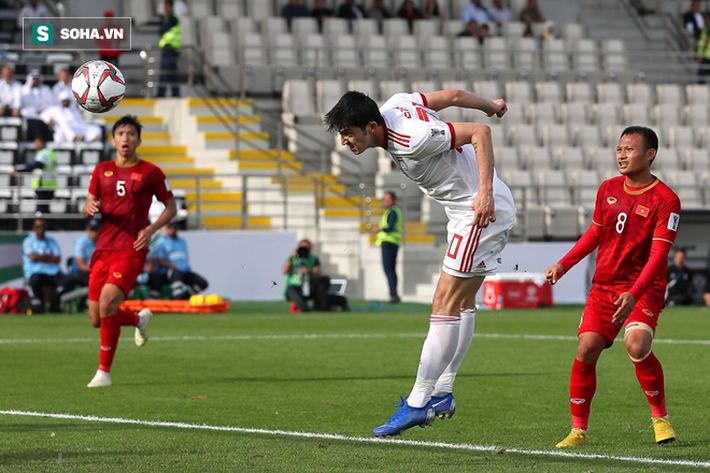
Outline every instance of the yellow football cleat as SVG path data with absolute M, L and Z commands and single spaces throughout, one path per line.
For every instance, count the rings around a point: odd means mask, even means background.
M 656 443 L 660 444 L 664 444 L 672 442 L 675 440 L 675 433 L 669 421 L 662 417 L 653 419 L 653 427 L 655 434 L 655 439 Z
M 562 448 L 573 447 L 585 444 L 587 440 L 587 436 L 581 429 L 573 428 L 567 437 L 556 445 L 556 448 Z

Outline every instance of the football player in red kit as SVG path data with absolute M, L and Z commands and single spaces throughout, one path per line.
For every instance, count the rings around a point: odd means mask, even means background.
M 599 188 L 591 226 L 570 251 L 556 264 L 545 270 L 547 280 L 553 285 L 579 261 L 598 247 L 596 268 L 578 332 L 579 343 L 571 374 L 570 399 L 572 418 L 572 432 L 556 446 L 560 449 L 585 444 L 591 404 L 596 388 L 596 363 L 602 351 L 610 346 L 623 326 L 625 347 L 634 364 L 637 378 L 650 405 L 656 442 L 662 444 L 675 440 L 675 434 L 668 419 L 665 401 L 663 368 L 651 349 L 659 315 L 663 308 L 666 285 L 667 256 L 677 234 L 680 217 L 680 200 L 672 190 L 652 174 L 650 168 L 658 150 L 658 139 L 654 131 L 646 127 L 630 126 L 623 131 L 616 152 L 616 159 L 621 176 L 604 181 Z
M 124 116 L 114 123 L 112 143 L 116 149 L 116 160 L 99 163 L 92 173 L 88 195 L 83 210 L 84 218 L 92 218 L 97 212 L 101 212 L 101 228 L 90 265 L 89 288 L 89 315 L 92 325 L 100 329 L 101 346 L 98 371 L 87 387 L 102 387 L 111 385 L 110 371 L 122 326 L 136 326 L 135 341 L 138 346 L 143 346 L 148 338 L 147 326 L 152 315 L 151 310 L 145 309 L 138 314 L 120 309 L 120 305 L 131 292 L 138 276 L 143 269 L 151 236 L 176 215 L 177 209 L 168 181 L 159 167 L 138 158 L 136 151 L 141 142 L 141 125 L 134 116 Z M 153 195 L 166 205 L 164 211 L 154 223 L 148 225 L 148 214 Z

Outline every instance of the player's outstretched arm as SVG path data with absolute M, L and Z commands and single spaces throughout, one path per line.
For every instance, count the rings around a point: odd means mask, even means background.
M 137 238 L 133 245 L 134 249 L 138 251 L 142 250 L 148 247 L 153 234 L 173 219 L 177 213 L 177 207 L 174 198 L 171 198 L 163 202 L 165 204 L 165 208 L 157 220 L 138 232 Z
M 85 202 L 82 212 L 84 218 L 92 218 L 100 209 L 100 204 L 98 196 L 89 193 Z
M 493 116 L 502 117 L 507 111 L 507 106 L 502 99 L 488 100 L 470 92 L 456 89 L 450 89 L 424 94 L 427 102 L 427 106 L 433 110 L 438 111 L 451 106 L 481 110 L 489 117 Z

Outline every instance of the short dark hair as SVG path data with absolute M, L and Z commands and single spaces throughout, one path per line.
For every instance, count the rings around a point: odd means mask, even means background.
M 173 6 L 173 2 L 174 4 L 173 0 L 165 0 L 165 2 L 163 3 L 168 4 L 171 6 Z
M 385 190 L 384 195 L 390 195 L 393 201 L 393 202 L 397 202 L 397 198 L 396 194 L 392 191 L 386 191 Z
M 659 142 L 657 134 L 650 128 L 642 126 L 629 126 L 622 131 L 621 137 L 632 134 L 639 134 L 643 137 L 644 145 L 646 150 L 652 149 L 658 152 Z M 652 164 L 655 157 L 655 155 L 651 162 Z
M 357 127 L 365 130 L 368 123 L 374 121 L 380 126 L 384 123 L 376 102 L 364 93 L 357 91 L 347 91 L 338 102 L 325 116 L 325 122 L 328 127 L 328 131 L 333 131 L 340 132 L 340 130 L 350 127 Z
M 128 125 L 132 126 L 136 129 L 139 140 L 141 136 L 142 126 L 135 115 L 125 115 L 115 122 L 112 129 L 112 134 L 115 136 L 116 129 L 120 126 L 124 125 Z

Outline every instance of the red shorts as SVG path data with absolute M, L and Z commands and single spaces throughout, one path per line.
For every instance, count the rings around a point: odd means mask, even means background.
M 603 336 L 610 347 L 622 327 L 626 327 L 629 323 L 642 323 L 649 326 L 655 332 L 658 321 L 658 317 L 664 306 L 664 294 L 654 289 L 649 289 L 640 297 L 628 318 L 621 324 L 612 323 L 612 317 L 618 309 L 614 302 L 622 291 L 617 289 L 593 285 L 586 302 L 579 328 L 578 334 L 585 332 L 594 332 Z
M 120 287 L 127 297 L 133 289 L 137 278 L 143 270 L 145 264 L 146 256 L 145 252 L 139 252 L 132 250 L 113 251 L 105 250 L 95 252 L 92 257 L 90 266 L 89 285 L 89 292 L 88 299 L 91 301 L 98 301 L 102 290 L 105 284 L 113 284 Z

